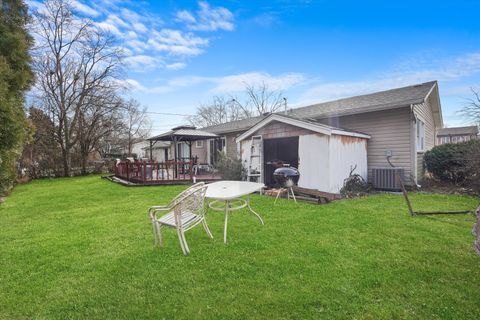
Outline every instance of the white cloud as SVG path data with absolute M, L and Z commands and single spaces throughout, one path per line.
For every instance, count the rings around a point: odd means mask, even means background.
M 43 7 L 43 3 L 39 2 L 40 1 L 30 0 L 25 1 L 25 2 L 29 8 L 29 9 L 33 10 L 37 10 Z
M 223 30 L 230 31 L 234 29 L 234 22 L 233 24 L 234 17 L 233 13 L 224 7 L 212 7 L 205 1 L 198 2 L 200 9 L 196 12 L 196 16 L 189 11 L 185 10 L 178 11 L 176 14 L 177 21 L 185 22 L 189 29 L 199 31 L 210 31 Z
M 210 91 L 214 93 L 225 93 L 240 92 L 245 90 L 245 86 L 252 84 L 256 85 L 264 83 L 272 90 L 286 90 L 305 81 L 304 75 L 297 73 L 290 73 L 274 76 L 264 72 L 249 72 L 251 73 L 246 73 L 226 76 L 214 79 L 216 84 Z
M 171 70 L 178 70 L 182 69 L 186 67 L 186 63 L 181 62 L 177 62 L 175 63 L 167 64 L 165 67 L 166 69 Z
M 120 11 L 120 15 L 126 20 L 132 22 L 136 22 L 142 20 L 142 18 L 140 15 L 133 11 L 129 9 L 125 8 L 121 8 Z
M 177 30 L 167 29 L 163 29 L 158 32 L 153 32 L 151 37 L 147 42 L 153 50 L 165 52 L 175 55 L 195 56 L 203 52 L 202 47 L 208 44 L 208 40 L 194 35 L 190 33 L 185 33 L 181 31 Z
M 132 25 L 135 30 L 141 33 L 145 33 L 149 31 L 148 30 L 146 26 L 142 23 L 138 22 L 134 23 Z
M 124 35 L 125 38 L 128 39 L 137 39 L 138 37 L 137 33 L 133 31 L 127 31 Z
M 96 17 L 100 15 L 100 13 L 96 10 L 89 6 L 85 4 L 80 2 L 80 1 L 75 0 L 71 2 L 71 4 L 74 9 L 75 10 L 81 13 L 86 16 L 92 17 Z
M 130 25 L 127 23 L 122 19 L 121 18 L 114 14 L 109 14 L 105 22 L 110 24 L 114 25 L 119 28 L 130 28 Z
M 117 36 L 121 36 L 123 35 L 122 33 L 114 24 L 104 21 L 102 22 L 98 22 L 96 23 L 97 27 L 106 32 L 108 32 L 112 34 Z
M 177 21 L 179 21 L 189 23 L 196 23 L 196 20 L 192 13 L 186 10 L 181 10 L 176 13 L 176 17 Z
M 149 45 L 146 43 L 137 39 L 132 39 L 125 41 L 124 45 L 130 48 L 135 52 L 138 53 L 142 53 L 146 50 L 149 49 Z
M 178 70 L 186 67 L 184 57 L 192 57 L 202 54 L 209 45 L 209 39 L 199 31 L 233 30 L 233 20 L 233 15 L 227 8 L 211 6 L 205 1 L 198 2 L 199 9 L 193 13 L 186 10 L 175 11 L 175 19 L 168 24 L 162 20 L 161 16 L 148 11 L 144 4 L 137 2 L 124 2 L 117 0 L 71 0 L 74 11 L 80 15 L 91 17 L 98 28 L 115 36 L 118 41 L 118 46 L 124 49 L 127 65 L 134 71 L 140 71 L 147 66 L 153 69 L 164 68 L 170 70 Z M 27 0 L 29 5 L 33 8 L 40 8 L 44 5 L 36 0 Z M 183 26 L 178 26 L 178 22 L 182 22 Z
M 162 93 L 171 92 L 183 88 L 192 86 L 205 85 L 210 86 L 209 92 L 213 94 L 233 94 L 246 91 L 245 90 L 246 85 L 257 85 L 265 83 L 270 90 L 286 90 L 294 86 L 302 84 L 305 79 L 304 75 L 296 73 L 283 74 L 275 76 L 262 72 L 252 72 L 247 73 L 215 77 L 193 76 L 186 76 L 174 78 L 169 80 L 160 86 L 147 88 L 148 87 L 138 87 L 138 90 L 151 93 Z
M 146 55 L 136 55 L 125 58 L 125 63 L 131 68 L 135 71 L 141 72 L 150 69 L 158 67 L 160 65 L 162 65 L 160 59 L 158 58 Z
M 117 80 L 117 83 L 121 86 L 127 89 L 137 90 L 142 91 L 146 89 L 145 87 L 140 84 L 137 80 L 131 79 L 124 79 L 120 80 Z
M 445 82 L 457 81 L 475 74 L 480 73 L 480 53 L 469 53 L 461 56 L 448 59 L 438 60 L 432 65 L 431 61 L 428 62 L 428 66 L 423 67 L 417 63 L 412 63 L 412 68 L 403 66 L 401 71 L 394 71 L 375 76 L 369 79 L 354 81 L 333 82 L 320 84 L 309 89 L 302 95 L 301 99 L 303 103 L 325 101 L 374 92 L 434 80 Z M 443 92 L 448 92 L 448 89 Z

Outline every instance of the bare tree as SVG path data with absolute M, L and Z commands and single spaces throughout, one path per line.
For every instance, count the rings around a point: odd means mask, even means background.
M 187 117 L 187 120 L 193 125 L 200 127 L 205 127 L 248 118 L 263 114 L 276 112 L 286 104 L 286 99 L 282 97 L 283 91 L 270 90 L 266 82 L 259 84 L 246 84 L 244 94 L 240 99 L 236 96 L 222 97 L 224 96 L 215 96 L 211 104 L 205 105 L 200 105 L 197 109 L 195 115 Z
M 267 113 L 272 113 L 277 111 L 284 106 L 283 92 L 276 90 L 270 90 L 268 86 L 264 81 L 260 84 L 247 84 L 245 88 L 247 98 L 247 102 L 245 104 L 245 109 L 249 110 L 250 113 L 260 115 Z
M 97 95 L 90 97 L 90 99 L 80 110 L 78 118 L 76 132 L 78 152 L 81 164 L 81 174 L 87 174 L 87 163 L 89 155 L 95 151 L 100 152 L 100 147 L 103 137 L 107 136 L 116 131 L 122 130 L 123 126 L 121 120 L 122 116 L 120 110 L 121 104 L 120 100 L 116 97 L 115 92 L 108 92 L 108 90 L 99 90 L 99 93 L 103 93 L 102 97 Z
M 480 126 L 480 92 L 474 88 L 471 88 L 474 97 L 467 100 L 467 102 L 465 106 L 460 110 L 460 114 L 467 120 Z
M 250 116 L 235 99 L 219 96 L 214 96 L 212 101 L 213 102 L 207 105 L 201 105 L 197 108 L 197 112 L 193 116 L 189 116 L 187 119 L 191 124 L 200 127 L 205 127 L 242 119 L 250 117 Z
M 72 149 L 78 141 L 80 137 L 78 130 L 81 126 L 80 132 L 84 132 L 86 126 L 95 128 L 99 123 L 91 123 L 90 118 L 95 112 L 90 109 L 92 104 L 98 109 L 99 104 L 97 100 L 104 95 L 110 96 L 118 87 L 117 79 L 119 75 L 121 62 L 121 53 L 113 44 L 113 39 L 96 28 L 91 21 L 80 19 L 73 15 L 70 2 L 66 0 L 46 0 L 43 9 L 34 13 L 33 31 L 37 39 L 37 45 L 34 51 L 34 69 L 37 77 L 36 88 L 41 106 L 50 117 L 55 128 L 53 137 L 61 147 L 63 166 L 65 176 L 70 175 Z
M 132 153 L 133 144 L 141 141 L 145 139 L 149 136 L 151 129 L 151 123 L 148 117 L 146 112 L 146 108 L 142 108 L 139 102 L 133 99 L 131 99 L 122 103 L 123 113 L 123 130 L 122 130 L 125 143 L 125 149 L 129 155 Z

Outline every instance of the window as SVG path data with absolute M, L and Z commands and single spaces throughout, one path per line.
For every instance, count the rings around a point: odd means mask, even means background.
M 224 152 L 222 153 L 226 153 L 226 137 L 222 137 L 220 138 L 221 144 L 221 148 L 220 150 Z
M 425 146 L 424 147 L 425 141 L 425 126 L 424 122 L 418 119 L 417 120 L 416 125 L 417 151 L 423 151 Z
M 179 160 L 185 160 L 190 158 L 190 149 L 186 142 L 181 142 L 177 144 L 178 154 Z
M 208 140 L 208 145 L 207 152 L 210 164 L 215 164 L 218 159 L 218 152 L 222 152 L 222 153 L 226 154 L 226 138 L 224 137 L 220 137 L 220 138 Z
M 196 148 L 203 148 L 204 146 L 204 141 L 202 140 L 197 140 L 196 143 Z

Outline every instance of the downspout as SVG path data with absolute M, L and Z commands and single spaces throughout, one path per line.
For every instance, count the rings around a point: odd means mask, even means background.
M 417 152 L 416 129 L 417 117 L 415 116 L 414 109 L 414 104 L 410 104 L 411 120 L 411 128 L 410 132 L 411 136 L 410 141 L 411 141 L 411 145 L 410 149 L 411 153 L 411 167 L 412 165 L 411 172 L 415 172 L 414 176 L 412 173 L 412 177 L 413 183 L 417 188 L 421 187 L 418 183 L 417 161 Z

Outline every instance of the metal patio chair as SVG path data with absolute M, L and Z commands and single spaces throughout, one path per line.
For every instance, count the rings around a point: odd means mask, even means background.
M 164 227 L 176 228 L 183 254 L 188 255 L 190 251 L 186 241 L 184 233 L 201 223 L 209 237 L 213 238 L 206 221 L 205 216 L 206 212 L 205 199 L 205 194 L 207 187 L 202 181 L 187 189 L 178 195 L 166 206 L 154 206 L 149 208 L 148 212 L 151 220 L 155 238 L 155 243 L 162 247 L 163 241 L 161 230 Z M 158 218 L 157 213 L 167 213 Z

